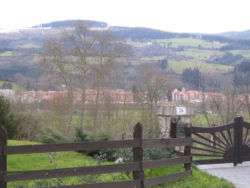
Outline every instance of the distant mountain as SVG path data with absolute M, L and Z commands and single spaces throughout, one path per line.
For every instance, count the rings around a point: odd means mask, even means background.
M 33 28 L 47 27 L 52 28 L 61 28 L 74 27 L 77 23 L 78 22 L 83 22 L 89 27 L 95 27 L 104 28 L 108 26 L 108 24 L 104 22 L 88 20 L 67 20 L 63 21 L 58 21 L 47 23 L 42 24 L 34 26 Z
M 235 32 L 227 32 L 219 34 L 220 35 L 228 38 L 237 39 L 250 40 L 250 30 L 245 30 L 247 31 Z
M 176 38 L 195 37 L 198 35 L 186 33 L 182 33 L 168 32 L 160 30 L 148 28 L 140 27 L 126 27 L 112 26 L 108 28 L 113 32 L 113 34 L 122 38 L 141 39 L 161 39 Z
M 47 23 L 45 23 L 31 27 L 34 29 L 38 28 L 50 28 L 51 30 L 55 29 L 68 28 L 74 27 L 77 23 L 77 22 L 81 22 L 85 23 L 88 27 L 100 29 L 109 29 L 115 36 L 120 37 L 125 39 L 140 40 L 164 39 L 177 38 L 195 38 L 202 39 L 210 41 L 221 41 L 225 42 L 226 40 L 230 40 L 223 36 L 223 34 L 219 35 L 210 35 L 194 33 L 181 33 L 164 31 L 156 29 L 149 28 L 143 27 L 129 27 L 113 26 L 109 26 L 106 22 L 87 20 L 66 20 L 62 21 L 58 21 Z
M 0 51 L 5 51 L 9 49 L 9 51 L 16 50 L 32 50 L 38 51 L 41 49 L 44 39 L 49 36 L 53 36 L 57 35 L 60 29 L 66 28 L 64 29 L 72 28 L 79 22 L 83 22 L 89 27 L 100 30 L 104 30 L 109 29 L 113 35 L 121 38 L 126 40 L 130 39 L 140 41 L 142 42 L 149 41 L 156 39 L 185 39 L 188 41 L 197 40 L 201 40 L 209 42 L 217 42 L 227 44 L 222 46 L 221 45 L 221 50 L 244 49 L 250 49 L 250 40 L 246 40 L 234 39 L 238 35 L 231 33 L 226 33 L 218 35 L 212 35 L 192 33 L 181 33 L 164 31 L 156 29 L 141 27 L 131 27 L 109 26 L 107 23 L 99 21 L 83 20 L 66 20 L 62 21 L 56 21 L 48 23 L 45 23 L 38 25 L 13 33 L 0 33 Z M 238 37 L 242 36 L 242 38 L 250 38 L 250 30 L 245 32 L 240 32 Z M 245 33 L 246 37 L 243 37 Z
M 32 27 L 35 28 L 42 28 L 40 27 L 54 29 L 67 28 L 74 27 L 77 23 L 78 22 L 83 22 L 89 27 L 103 29 L 110 29 L 113 33 L 114 35 L 122 38 L 139 39 L 160 39 L 189 37 L 193 37 L 196 35 L 194 34 L 168 32 L 155 29 L 140 27 L 128 27 L 112 26 L 108 26 L 108 24 L 104 22 L 87 20 L 67 20 L 63 21 L 58 21 L 47 23 L 42 24 L 34 26 Z

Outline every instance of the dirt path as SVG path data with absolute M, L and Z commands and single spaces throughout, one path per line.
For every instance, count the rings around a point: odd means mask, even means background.
M 227 180 L 231 182 L 235 185 L 236 188 L 250 188 L 250 162 L 244 162 L 243 164 L 239 164 L 239 165 L 235 167 L 231 164 L 223 164 L 205 165 L 199 165 L 198 168 L 210 174 Z

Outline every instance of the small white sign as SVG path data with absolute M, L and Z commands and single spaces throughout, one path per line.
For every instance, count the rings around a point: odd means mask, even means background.
M 187 110 L 186 107 L 180 106 L 178 107 L 176 107 L 176 114 L 179 115 L 186 115 L 187 114 Z

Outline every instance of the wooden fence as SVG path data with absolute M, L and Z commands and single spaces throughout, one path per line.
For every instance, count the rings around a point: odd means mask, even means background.
M 0 131 L 0 188 L 6 188 L 8 182 L 23 180 L 33 180 L 75 176 L 86 175 L 94 175 L 110 173 L 127 172 L 133 172 L 133 180 L 128 181 L 105 183 L 101 183 L 78 185 L 72 185 L 53 187 L 54 188 L 130 188 L 140 188 L 149 187 L 160 184 L 166 183 L 169 181 L 177 180 L 192 174 L 191 164 L 192 160 L 190 151 L 192 142 L 190 137 L 190 133 L 186 132 L 186 138 L 156 139 L 143 139 L 143 134 L 142 125 L 139 123 L 134 126 L 134 139 L 130 140 L 106 141 L 79 143 L 53 144 L 39 145 L 8 146 L 7 145 L 7 134 L 2 128 Z M 133 162 L 108 165 L 95 166 L 85 167 L 67 168 L 48 170 L 19 171 L 15 172 L 7 172 L 7 155 L 20 154 L 45 153 L 50 152 L 81 151 L 91 151 L 103 149 L 117 149 L 119 148 L 132 148 L 133 156 Z M 144 148 L 172 148 L 176 146 L 183 146 L 185 147 L 183 156 L 150 161 L 143 161 L 143 152 Z M 165 166 L 176 165 L 179 164 L 184 164 L 185 171 L 169 175 L 147 179 L 144 176 L 144 169 L 161 167 Z
M 231 123 L 224 125 L 213 125 L 212 127 L 194 126 L 186 124 L 184 125 L 180 123 L 173 118 L 170 125 L 170 138 L 175 138 L 179 136 L 179 132 L 184 129 L 189 134 L 192 139 L 193 144 L 191 148 L 191 153 L 194 158 L 192 163 L 199 164 L 210 164 L 231 163 L 235 166 L 245 161 L 250 161 L 250 123 L 245 121 L 242 116 L 237 116 Z M 182 153 L 177 151 L 175 152 Z

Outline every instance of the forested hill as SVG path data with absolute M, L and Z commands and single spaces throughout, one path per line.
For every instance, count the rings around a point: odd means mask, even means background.
M 16 32 L 8 33 L 0 33 L 0 80 L 8 80 L 20 84 L 28 89 L 34 89 L 42 79 L 43 71 L 39 65 L 40 55 L 43 50 L 43 46 L 45 39 L 61 36 L 62 30 L 72 30 L 75 25 L 79 22 L 83 22 L 93 30 L 102 31 L 108 31 L 118 38 L 122 39 L 123 43 L 130 48 L 132 52 L 121 69 L 122 73 L 120 75 L 125 77 L 120 80 L 126 80 L 116 86 L 120 88 L 130 87 L 132 83 L 136 80 L 136 73 L 138 66 L 149 63 L 161 69 L 167 69 L 168 73 L 179 76 L 183 74 L 184 70 L 197 68 L 204 73 L 220 74 L 229 73 L 233 70 L 234 66 L 238 64 L 242 61 L 250 58 L 250 40 L 246 37 L 232 37 L 227 34 L 209 35 L 205 34 L 187 33 L 168 32 L 150 28 L 136 27 L 129 27 L 111 26 L 107 23 L 98 21 L 82 20 L 67 20 L 63 21 L 58 21 L 40 24 L 33 27 Z M 55 88 L 52 84 L 51 89 Z
M 220 35 L 224 37 L 229 37 L 227 38 L 235 39 L 250 40 L 250 30 L 245 30 L 247 31 L 235 32 L 227 32 L 219 34 Z
M 33 28 L 47 27 L 54 28 L 61 28 L 74 27 L 76 23 L 82 21 L 80 20 L 67 20 L 65 21 L 58 21 L 47 23 L 42 24 L 34 26 Z M 107 23 L 98 21 L 84 20 L 84 23 L 89 27 L 95 27 L 104 28 L 108 26 L 108 24 Z
M 85 24 L 89 27 L 103 29 L 107 29 L 107 28 L 112 31 L 114 35 L 124 38 L 129 38 L 137 40 L 144 39 L 162 39 L 175 38 L 196 37 L 204 38 L 206 40 L 228 40 L 222 35 L 215 35 L 217 36 L 212 35 L 198 34 L 189 33 L 185 33 L 169 32 L 156 29 L 149 28 L 143 27 L 133 27 L 111 26 L 107 24 L 109 23 L 99 21 L 84 20 L 84 25 Z M 57 21 L 48 23 L 44 23 L 39 25 L 33 26 L 33 28 L 46 28 L 57 29 L 74 27 L 77 23 L 83 21 L 83 20 L 66 20 L 64 21 Z

